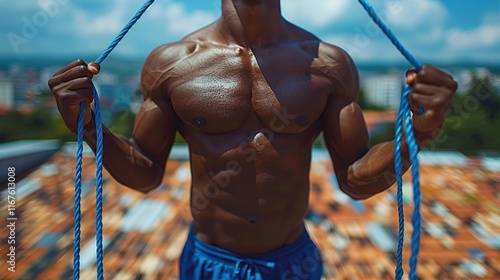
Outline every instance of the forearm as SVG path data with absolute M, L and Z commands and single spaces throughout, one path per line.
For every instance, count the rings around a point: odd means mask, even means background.
M 361 158 L 349 166 L 344 173 L 345 178 L 343 178 L 344 185 L 343 188 L 346 193 L 357 199 L 365 199 L 377 194 L 386 190 L 394 184 L 396 180 L 394 162 L 394 150 L 395 140 L 387 142 L 381 143 L 374 146 Z M 401 149 L 402 163 L 402 172 L 403 174 L 410 168 L 409 152 L 405 136 L 403 138 Z M 419 151 L 431 139 L 429 135 L 417 134 L 417 142 L 419 146 Z
M 103 165 L 113 178 L 122 184 L 131 188 L 142 192 L 146 192 L 158 186 L 161 182 L 162 176 L 164 171 L 163 167 L 151 160 L 130 140 L 120 135 L 115 134 L 109 130 L 103 124 Z M 84 129 L 84 139 L 94 152 L 96 152 L 96 128 L 93 120 Z

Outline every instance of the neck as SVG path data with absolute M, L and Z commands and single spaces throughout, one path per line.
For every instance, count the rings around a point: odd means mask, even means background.
M 240 45 L 244 47 L 255 47 L 264 46 L 272 43 L 277 40 L 284 21 L 281 15 L 280 0 L 222 0 L 222 16 L 220 21 L 221 27 L 221 31 L 228 42 Z

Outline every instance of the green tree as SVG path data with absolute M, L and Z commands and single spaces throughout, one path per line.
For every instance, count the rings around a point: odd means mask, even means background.
M 500 149 L 500 97 L 492 85 L 488 78 L 480 78 L 474 77 L 471 83 L 471 87 L 462 95 L 458 95 L 453 98 L 450 110 L 440 135 L 435 141 L 427 145 L 425 149 L 429 150 L 440 149 L 446 149 L 457 150 L 468 155 L 476 155 L 482 150 L 496 150 Z M 384 129 L 370 137 L 370 145 L 394 139 L 394 123 L 390 123 L 385 125 Z
M 0 118 L 0 142 L 6 142 L 24 139 L 59 139 L 65 141 L 74 140 L 75 136 L 66 127 L 63 121 L 60 117 L 53 114 L 49 110 L 42 107 L 38 107 L 28 114 L 21 113 L 17 110 L 13 110 Z
M 451 149 L 458 150 L 469 155 L 477 155 L 481 150 L 492 149 L 499 149 L 500 129 L 500 97 L 492 85 L 488 78 L 480 78 L 474 77 L 469 90 L 464 95 L 456 96 L 452 102 L 448 117 L 444 124 L 442 133 L 438 140 L 428 146 L 431 148 L 446 149 Z

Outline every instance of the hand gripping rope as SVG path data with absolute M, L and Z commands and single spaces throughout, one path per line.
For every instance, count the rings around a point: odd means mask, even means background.
M 93 90 L 95 122 L 97 138 L 96 149 L 96 219 L 95 223 L 96 231 L 96 247 L 97 279 L 104 280 L 103 255 L 102 221 L 103 187 L 102 177 L 103 157 L 103 134 L 100 110 L 99 97 L 95 87 L 93 84 Z M 80 261 L 80 234 L 81 214 L 80 203 L 83 148 L 83 126 L 84 120 L 83 116 L 84 108 L 84 103 L 80 102 L 80 112 L 78 120 L 78 127 L 76 165 L 74 204 L 74 246 L 73 279 L 79 279 Z M 99 64 L 106 59 L 109 54 L 118 44 L 137 21 L 155 0 L 150 0 L 145 3 L 128 23 L 120 32 L 104 52 L 94 61 Z
M 398 203 L 399 231 L 397 258 L 396 279 L 401 279 L 404 273 L 402 266 L 402 249 L 404 237 L 404 220 L 402 192 L 402 167 L 401 148 L 403 132 L 403 126 L 405 132 L 410 155 L 410 162 L 413 166 L 412 170 L 414 199 L 414 212 L 412 218 L 413 227 L 412 238 L 412 253 L 410 259 L 410 279 L 417 279 L 416 272 L 418 253 L 420 242 L 420 223 L 421 219 L 420 210 L 420 190 L 418 160 L 418 147 L 413 132 L 408 97 L 411 87 L 407 85 L 403 92 L 396 123 L 395 142 L 395 167 L 398 189 L 397 199 Z M 102 233 L 102 188 L 103 146 L 102 125 L 98 93 L 94 85 L 93 90 L 95 122 L 97 137 L 96 150 L 96 237 L 97 279 L 104 280 Z M 81 101 L 78 123 L 74 204 L 74 250 L 73 273 L 74 279 L 79 279 L 80 261 L 80 238 L 81 210 L 80 206 L 83 147 L 83 119 L 84 103 Z M 358 0 L 373 20 L 381 29 L 406 59 L 419 71 L 422 66 L 407 49 L 406 50 L 389 28 L 383 22 L 368 2 L 364 0 Z M 145 3 L 128 23 L 120 32 L 104 52 L 96 59 L 96 63 L 102 63 L 147 9 L 153 4 L 154 0 L 150 0 Z
M 414 210 L 412 217 L 412 221 L 413 229 L 411 239 L 410 271 L 409 276 L 411 280 L 417 280 L 417 271 L 418 255 L 420 244 L 421 216 L 420 211 L 420 205 L 421 195 L 419 177 L 418 146 L 413 131 L 408 97 L 412 87 L 407 85 L 403 91 L 399 111 L 397 116 L 395 134 L 395 140 L 394 161 L 397 184 L 397 191 L 399 230 L 398 239 L 397 258 L 397 262 L 395 274 L 395 279 L 401 279 L 404 273 L 402 265 L 403 258 L 402 256 L 404 237 L 404 212 L 403 208 L 402 167 L 401 144 L 402 146 L 403 129 L 406 136 L 410 157 L 410 161 L 412 172 L 413 188 Z M 392 43 L 409 62 L 415 67 L 416 71 L 420 71 L 422 66 L 414 57 L 399 41 L 389 28 L 380 18 L 376 13 L 371 5 L 366 0 L 358 0 L 373 20 L 390 40 Z M 424 110 L 419 107 L 419 113 L 423 114 Z

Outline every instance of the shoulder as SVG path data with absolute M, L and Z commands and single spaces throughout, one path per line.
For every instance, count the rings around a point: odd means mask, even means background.
M 334 88 L 334 93 L 339 94 L 345 97 L 349 97 L 353 99 L 357 99 L 359 88 L 359 76 L 357 68 L 352 58 L 346 51 L 339 47 L 325 42 L 320 42 L 318 48 L 318 58 L 317 69 L 331 81 Z
M 157 62 L 161 63 L 170 62 L 170 63 L 181 60 L 189 55 L 195 51 L 199 45 L 208 40 L 212 30 L 215 23 L 213 23 L 196 31 L 186 36 L 179 41 L 162 45 L 154 49 L 149 55 L 145 63 L 153 63 Z
M 176 65 L 182 61 L 192 53 L 194 52 L 197 46 L 197 42 L 193 41 L 189 41 L 180 41 L 159 46 L 150 53 L 144 63 L 141 76 L 141 83 L 143 92 L 146 97 L 153 93 L 166 88 L 166 83 L 171 76 L 172 72 Z
M 193 53 L 198 52 L 202 49 L 205 49 L 206 42 L 209 41 L 209 37 L 214 27 L 214 22 L 212 24 L 198 30 L 186 36 L 179 41 L 162 45 L 154 49 L 148 56 L 143 66 L 142 74 L 141 76 L 143 92 L 145 93 L 153 91 L 158 91 L 158 88 L 166 89 L 168 85 L 166 84 L 171 76 L 174 75 L 175 67 L 190 57 Z
M 156 47 L 148 56 L 144 64 L 143 70 L 152 71 L 165 70 L 166 67 L 171 66 L 177 63 L 185 58 L 195 50 L 198 42 L 192 41 L 179 41 L 172 43 L 166 44 Z
M 324 59 L 326 61 L 331 60 L 335 60 L 342 63 L 353 63 L 353 62 L 349 54 L 344 50 L 338 46 L 322 41 L 321 41 L 319 45 L 318 54 L 320 59 Z

